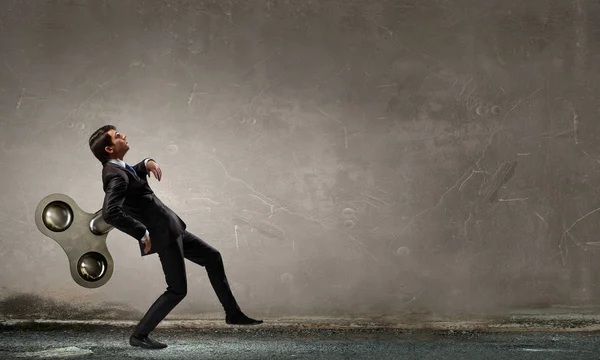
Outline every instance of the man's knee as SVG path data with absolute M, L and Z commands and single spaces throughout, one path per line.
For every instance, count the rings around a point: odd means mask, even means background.
M 222 257 L 221 253 L 217 250 L 215 249 L 212 255 L 213 261 L 217 263 L 218 263 L 222 262 Z
M 209 267 L 217 266 L 222 264 L 223 262 L 221 254 L 218 250 L 214 249 L 216 250 L 211 251 L 209 255 L 207 256 L 206 260 L 206 266 Z
M 171 298 L 176 299 L 174 300 L 180 301 L 184 299 L 187 294 L 187 286 L 181 286 L 183 287 L 174 288 L 170 288 L 169 291 Z

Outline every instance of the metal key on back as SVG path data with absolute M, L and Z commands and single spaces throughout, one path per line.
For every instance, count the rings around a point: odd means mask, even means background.
M 96 288 L 106 284 L 112 275 L 114 267 L 113 259 L 106 246 L 106 239 L 108 234 L 114 227 L 104 222 L 101 209 L 94 214 L 83 211 L 72 198 L 66 195 L 56 193 L 47 196 L 40 201 L 35 212 L 35 222 L 40 232 L 56 241 L 67 254 L 71 276 L 76 283 L 87 288 Z

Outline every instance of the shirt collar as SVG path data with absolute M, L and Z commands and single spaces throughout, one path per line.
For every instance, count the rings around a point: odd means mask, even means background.
M 123 168 L 126 168 L 125 163 L 125 162 L 119 159 L 110 159 L 108 162 L 118 165 Z

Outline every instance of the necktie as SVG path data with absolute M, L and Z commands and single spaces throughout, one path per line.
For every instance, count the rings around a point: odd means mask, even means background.
M 126 169 L 133 173 L 134 175 L 138 175 L 137 174 L 134 168 L 127 164 L 125 164 Z

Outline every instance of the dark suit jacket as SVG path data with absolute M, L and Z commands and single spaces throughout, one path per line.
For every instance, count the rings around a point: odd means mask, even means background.
M 151 248 L 148 254 L 157 252 L 176 240 L 186 228 L 185 222 L 174 212 L 160 201 L 155 195 L 149 186 L 147 179 L 148 173 L 143 161 L 133 166 L 138 176 L 116 164 L 108 162 L 104 165 L 102 172 L 103 186 L 105 196 L 102 211 L 103 218 L 108 224 L 138 240 L 142 257 L 147 254 L 143 253 L 144 246 L 141 241 L 147 229 L 151 240 Z

